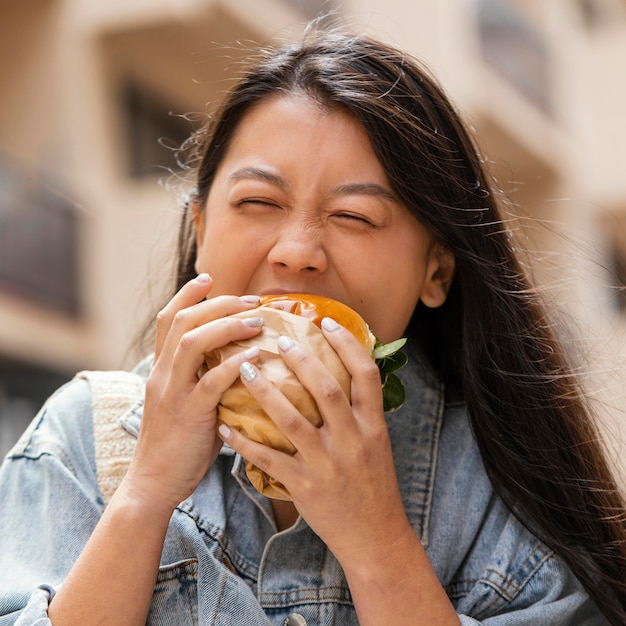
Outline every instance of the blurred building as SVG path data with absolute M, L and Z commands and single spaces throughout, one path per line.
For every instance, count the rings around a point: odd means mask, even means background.
M 168 292 L 180 205 L 186 184 L 177 169 L 175 149 L 221 97 L 247 48 L 300 36 L 308 19 L 330 10 L 355 29 L 378 35 L 417 54 L 434 70 L 473 127 L 503 189 L 512 196 L 511 215 L 520 239 L 530 248 L 529 263 L 540 281 L 580 326 L 582 342 L 593 349 L 589 380 L 600 386 L 605 403 L 615 407 L 611 426 L 618 435 L 624 397 L 625 315 L 626 245 L 626 179 L 623 153 L 626 135 L 626 4 L 617 0 L 229 0 L 0 0 L 0 454 L 6 451 L 49 392 L 80 368 L 109 368 L 131 365 L 138 355 L 133 341 Z

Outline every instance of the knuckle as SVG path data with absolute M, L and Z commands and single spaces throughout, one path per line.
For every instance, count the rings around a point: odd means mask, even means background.
M 172 325 L 178 327 L 182 326 L 184 327 L 189 316 L 186 310 L 179 310 L 174 314 L 173 318 Z
M 170 320 L 170 316 L 169 312 L 167 308 L 163 308 L 157 313 L 156 318 L 156 326 L 158 327 L 169 326 Z
M 289 351 L 287 354 L 289 355 L 289 360 L 296 366 L 304 366 L 310 362 L 310 356 L 308 352 L 301 346 L 303 345 L 296 344 Z
M 183 334 L 179 341 L 179 350 L 183 352 L 189 352 L 192 348 L 195 342 L 195 333 L 191 331 Z
M 371 464 L 371 455 L 370 450 L 362 446 L 356 446 L 352 451 L 353 461 L 354 466 L 367 465 Z
M 380 380 L 380 372 L 376 363 L 372 360 L 368 360 L 362 364 L 361 369 L 360 367 L 361 374 L 366 381 L 376 382 Z
M 147 397 L 156 396 L 162 387 L 161 381 L 157 381 L 156 376 L 149 376 L 146 382 L 145 393 Z
M 319 497 L 319 485 L 317 482 L 301 476 L 298 481 L 298 491 L 301 497 L 301 498 L 313 501 Z
M 261 471 L 268 472 L 271 466 L 271 461 L 269 456 L 265 453 L 259 453 L 254 462 L 254 463 Z
M 215 386 L 212 375 L 212 370 L 202 367 L 199 371 L 199 378 L 197 384 L 197 386 L 203 394 L 212 391 Z
M 322 398 L 328 402 L 332 403 L 336 403 L 343 399 L 344 395 L 342 388 L 336 380 L 329 380 L 321 383 L 320 386 L 320 394 Z
M 221 332 L 231 330 L 237 322 L 237 320 L 233 318 L 226 317 L 222 317 L 217 319 L 213 322 L 215 325 L 217 330 Z
M 259 376 L 256 376 L 252 383 L 256 385 L 254 391 L 254 395 L 259 403 L 263 405 L 267 401 L 270 399 L 274 391 L 269 385 L 263 383 Z
M 386 425 L 384 421 L 379 421 L 372 425 L 370 429 L 369 437 L 372 442 L 373 443 L 378 446 L 386 446 L 389 442 L 389 438 L 388 431 Z
M 292 435 L 296 434 L 301 428 L 302 424 L 300 415 L 294 412 L 289 412 L 283 416 L 283 418 L 281 421 L 281 426 L 284 433 L 288 438 Z

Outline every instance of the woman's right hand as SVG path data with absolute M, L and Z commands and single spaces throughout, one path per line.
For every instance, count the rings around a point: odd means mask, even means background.
M 170 514 L 177 505 L 191 494 L 216 458 L 223 442 L 216 435 L 217 405 L 223 394 L 239 376 L 239 367 L 243 361 L 256 360 L 259 351 L 253 348 L 231 357 L 199 377 L 199 371 L 204 364 L 205 354 L 232 341 L 253 337 L 262 330 L 262 320 L 255 318 L 244 320 L 228 316 L 258 306 L 259 299 L 255 296 L 221 296 L 205 299 L 213 286 L 209 275 L 201 274 L 183 287 L 157 316 L 154 364 L 147 381 L 144 411 L 135 454 L 124 482 L 126 493 Z

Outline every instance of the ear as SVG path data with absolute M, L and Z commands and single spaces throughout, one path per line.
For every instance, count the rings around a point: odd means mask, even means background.
M 425 280 L 420 298 L 425 305 L 430 308 L 435 308 L 440 306 L 444 303 L 446 299 L 455 274 L 455 259 L 453 253 L 445 246 L 439 242 L 435 242 L 430 250 L 427 264 L 427 268 Z
M 204 207 L 198 202 L 194 200 L 190 200 L 189 206 L 192 213 L 192 217 L 195 229 L 196 247 L 196 255 L 195 268 L 197 273 L 200 273 L 197 266 L 198 264 L 198 260 L 204 239 L 205 233 L 205 214 Z

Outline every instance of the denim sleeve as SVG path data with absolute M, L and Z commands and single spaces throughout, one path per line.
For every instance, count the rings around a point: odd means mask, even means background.
M 464 575 L 447 589 L 452 594 L 458 614 L 463 615 L 462 624 L 483 624 L 487 626 L 532 626 L 538 624 L 557 624 L 561 626 L 600 626 L 608 623 L 567 566 L 557 555 L 522 527 L 510 513 L 499 538 L 494 541 L 492 554 L 482 563 L 482 571 L 473 571 L 468 562 L 464 568 Z
M 86 543 L 102 513 L 103 507 L 94 469 L 91 405 L 88 383 L 76 380 L 63 387 L 49 399 L 27 430 L 5 459 L 0 469 L 0 626 L 47 624 L 47 606 L 50 593 L 61 584 Z
M 481 625 L 488 626 L 535 626 L 539 624 L 557 624 L 561 626 L 608 626 L 608 621 L 603 617 L 575 578 L 559 564 L 558 558 L 552 556 L 526 583 L 527 589 L 519 589 L 516 597 L 505 602 L 506 607 L 495 609 L 497 605 L 502 603 L 502 598 L 494 599 L 494 590 L 486 580 L 478 581 L 470 594 L 457 606 L 461 626 Z
M 464 405 L 458 404 L 447 408 L 440 438 L 439 459 L 429 529 L 430 543 L 428 551 L 431 562 L 443 583 L 463 625 L 480 624 L 487 626 L 531 626 L 552 624 L 562 626 L 597 626 L 608 624 L 566 564 L 520 522 L 494 492 L 473 437 Z

